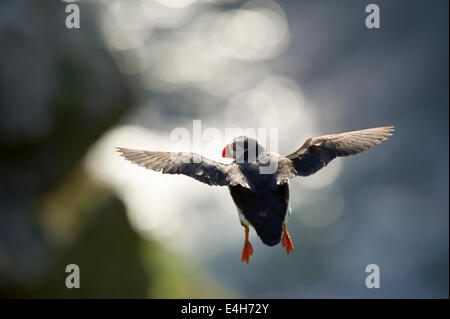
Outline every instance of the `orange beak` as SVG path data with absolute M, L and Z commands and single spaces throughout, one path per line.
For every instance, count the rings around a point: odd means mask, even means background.
M 229 146 L 231 145 L 227 144 L 224 148 L 222 152 L 222 157 L 225 158 L 231 158 L 233 157 L 229 155 Z

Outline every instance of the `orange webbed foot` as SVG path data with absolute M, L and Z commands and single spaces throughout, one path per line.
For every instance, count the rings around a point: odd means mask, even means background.
M 294 249 L 291 239 L 289 234 L 285 223 L 283 223 L 283 227 L 282 242 L 283 247 L 285 247 L 287 254 L 291 253 Z
M 243 262 L 249 263 L 250 256 L 253 254 L 253 248 L 251 244 L 248 239 L 249 231 L 249 227 L 247 226 L 245 226 L 245 238 L 244 245 L 242 253 L 241 260 Z
M 244 262 L 249 263 L 250 257 L 253 253 L 253 249 L 251 243 L 248 241 L 244 243 L 244 245 L 242 253 L 241 261 Z

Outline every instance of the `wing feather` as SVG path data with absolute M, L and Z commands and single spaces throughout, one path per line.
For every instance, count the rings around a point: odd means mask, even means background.
M 296 176 L 308 176 L 313 174 L 325 166 L 336 157 L 347 156 L 357 154 L 367 150 L 387 140 L 392 134 L 394 126 L 386 126 L 337 134 L 327 135 L 308 139 L 297 151 L 287 156 L 285 160 L 280 163 L 277 176 L 279 181 Z
M 124 158 L 133 163 L 151 170 L 159 171 L 165 174 L 180 174 L 188 176 L 206 184 L 216 186 L 239 185 L 251 189 L 250 184 L 246 178 L 240 171 L 236 163 L 228 164 L 219 163 L 202 156 L 195 153 L 158 152 L 156 151 L 138 150 L 118 147 L 117 150 Z

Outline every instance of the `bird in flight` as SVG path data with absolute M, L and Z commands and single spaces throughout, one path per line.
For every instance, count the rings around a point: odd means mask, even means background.
M 248 263 L 253 251 L 252 245 L 249 241 L 249 225 L 253 227 L 263 243 L 269 246 L 277 245 L 280 241 L 288 254 L 294 250 L 292 242 L 286 226 L 287 218 L 291 212 L 289 204 L 289 179 L 298 176 L 310 176 L 324 167 L 335 158 L 357 154 L 367 150 L 387 140 L 393 130 L 393 126 L 387 126 L 310 138 L 297 150 L 290 155 L 284 156 L 269 152 L 254 139 L 246 136 L 238 136 L 229 144 L 225 146 L 222 152 L 222 157 L 235 159 L 231 164 L 219 163 L 194 153 L 163 152 L 131 149 L 118 147 L 117 151 L 126 159 L 140 166 L 167 174 L 179 174 L 186 175 L 209 185 L 228 186 L 232 199 L 236 205 L 241 225 L 245 228 L 245 237 L 241 260 Z

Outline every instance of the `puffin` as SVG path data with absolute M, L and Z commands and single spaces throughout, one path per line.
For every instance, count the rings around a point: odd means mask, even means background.
M 254 251 L 249 239 L 250 226 L 254 229 L 264 245 L 273 246 L 281 243 L 288 255 L 294 250 L 292 240 L 287 228 L 287 220 L 291 212 L 289 201 L 289 179 L 299 176 L 303 177 L 310 176 L 326 166 L 337 157 L 343 157 L 360 153 L 369 149 L 387 140 L 394 130 L 393 125 L 309 138 L 301 147 L 285 157 L 269 151 L 255 139 L 247 136 L 238 136 L 223 148 L 221 157 L 234 159 L 232 163 L 226 164 L 214 161 L 198 154 L 189 152 L 166 152 L 132 149 L 120 147 L 115 148 L 126 160 L 143 167 L 166 174 L 178 174 L 185 175 L 212 186 L 227 186 L 238 213 L 240 222 L 244 229 L 244 244 L 240 261 L 248 263 Z

